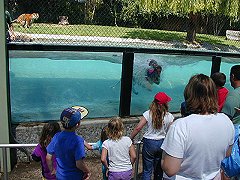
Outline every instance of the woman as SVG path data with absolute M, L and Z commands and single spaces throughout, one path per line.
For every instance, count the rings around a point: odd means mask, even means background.
M 161 147 L 163 150 L 162 168 L 167 175 L 173 179 L 213 179 L 219 176 L 221 162 L 225 157 L 230 155 L 233 142 L 234 142 L 234 127 L 230 119 L 224 113 L 217 113 L 218 108 L 217 93 L 216 87 L 213 81 L 207 76 L 203 74 L 198 74 L 191 77 L 185 89 L 184 94 L 187 112 L 191 112 L 191 115 L 177 120 L 171 125 L 164 141 Z
M 168 102 L 172 100 L 168 95 L 163 92 L 160 92 L 155 95 L 154 99 L 151 104 L 149 110 L 143 113 L 143 116 L 140 121 L 131 134 L 131 139 L 133 139 L 143 127 L 147 124 L 147 131 L 143 137 L 143 147 L 142 151 L 143 159 L 143 175 L 142 179 L 146 180 L 150 180 L 151 178 L 153 168 L 154 166 L 154 179 L 162 179 L 162 175 L 163 173 L 161 167 L 161 159 L 162 153 L 161 146 L 166 134 L 166 132 L 169 126 L 173 121 L 174 118 L 172 114 L 168 112 Z

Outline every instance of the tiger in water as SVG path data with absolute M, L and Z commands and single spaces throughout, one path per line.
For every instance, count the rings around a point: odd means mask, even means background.
M 39 18 L 39 14 L 37 13 L 34 13 L 30 14 L 22 14 L 16 19 L 11 22 L 16 22 L 21 24 L 21 26 L 25 27 L 23 28 L 28 28 L 32 25 L 33 21 L 38 19 Z

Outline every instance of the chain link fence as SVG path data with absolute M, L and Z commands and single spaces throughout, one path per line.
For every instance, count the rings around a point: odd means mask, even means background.
M 13 42 L 19 43 L 62 44 L 76 45 L 105 46 L 123 47 L 152 48 L 162 49 L 163 48 L 172 48 L 206 50 L 240 52 L 240 21 L 231 21 L 229 17 L 223 15 L 205 14 L 193 14 L 193 17 L 190 16 L 176 15 L 170 13 L 166 14 L 153 12 L 143 12 L 136 3 L 138 0 L 134 1 L 120 0 L 50 0 L 46 1 L 36 0 L 5 0 L 5 8 L 10 14 L 12 18 L 16 38 Z M 189 39 L 189 31 L 191 36 L 191 44 L 185 39 Z

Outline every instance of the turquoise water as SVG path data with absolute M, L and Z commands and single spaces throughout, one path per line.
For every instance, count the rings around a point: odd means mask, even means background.
M 38 52 L 34 53 L 22 53 L 13 52 L 10 56 L 10 86 L 11 106 L 12 120 L 14 123 L 23 122 L 37 121 L 58 120 L 61 112 L 63 108 L 74 105 L 81 105 L 87 107 L 91 113 L 87 116 L 91 118 L 102 117 L 109 117 L 118 115 L 119 110 L 121 67 L 122 53 L 66 53 L 47 52 L 42 53 Z M 134 82 L 134 87 L 138 94 L 132 93 L 131 110 L 131 115 L 139 115 L 146 110 L 151 102 L 154 95 L 159 91 L 163 91 L 170 95 L 173 99 L 170 105 L 170 111 L 179 111 L 180 104 L 183 100 L 183 90 L 189 79 L 193 74 L 202 73 L 209 75 L 211 70 L 211 57 L 199 57 L 168 55 L 157 55 L 135 54 L 134 67 L 134 75 L 137 82 Z M 148 59 L 155 59 L 163 68 L 160 85 L 153 85 L 150 91 L 141 85 L 144 80 L 142 74 L 148 66 Z M 238 61 L 230 59 L 224 59 L 220 70 L 228 76 L 230 67 Z M 229 79 L 226 84 L 227 88 L 231 89 Z

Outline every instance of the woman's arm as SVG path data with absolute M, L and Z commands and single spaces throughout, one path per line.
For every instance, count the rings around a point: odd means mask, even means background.
M 134 137 L 140 132 L 138 131 L 142 131 L 141 130 L 147 122 L 148 121 L 144 118 L 146 117 L 142 117 L 140 120 L 140 121 L 137 126 L 136 126 L 131 134 L 130 138 L 133 139 L 134 139 Z
M 167 154 L 164 150 L 163 152 L 161 164 L 163 170 L 167 175 L 168 176 L 170 177 L 176 175 L 180 169 L 181 164 L 182 160 L 183 159 L 176 158 Z
M 135 148 L 133 144 L 131 144 L 129 152 L 130 156 L 130 160 L 132 164 L 134 164 L 136 160 L 136 153 Z

